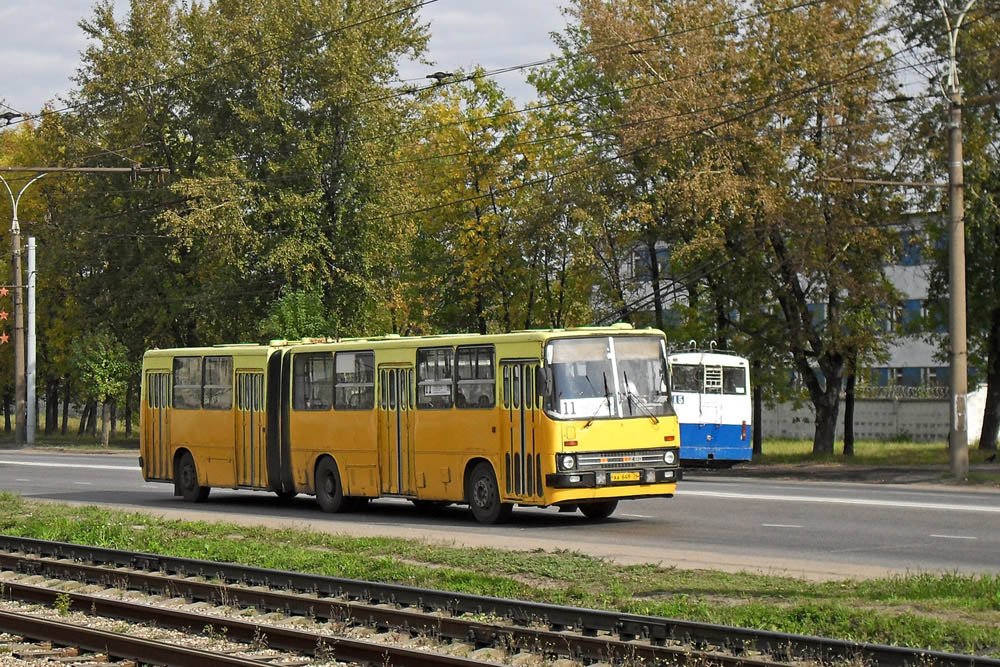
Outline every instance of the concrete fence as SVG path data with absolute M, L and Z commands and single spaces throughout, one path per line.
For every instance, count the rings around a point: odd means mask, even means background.
M 856 399 L 854 429 L 856 438 L 876 440 L 905 439 L 919 441 L 947 441 L 949 428 L 949 401 L 945 399 L 921 398 L 903 399 Z M 810 402 L 797 407 L 792 403 L 781 403 L 772 407 L 764 406 L 762 418 L 762 433 L 765 438 L 811 439 L 814 435 L 815 413 Z M 985 386 L 968 395 L 968 437 L 970 443 L 978 441 L 981 433 L 986 391 Z M 836 438 L 843 439 L 843 402 L 841 402 Z

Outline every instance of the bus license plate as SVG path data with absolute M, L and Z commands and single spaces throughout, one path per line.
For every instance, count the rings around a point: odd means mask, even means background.
M 610 475 L 610 482 L 636 482 L 640 480 L 640 471 L 632 471 L 630 472 L 612 472 Z

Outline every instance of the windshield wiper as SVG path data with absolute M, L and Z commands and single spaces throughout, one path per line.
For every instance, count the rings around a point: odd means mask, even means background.
M 612 409 L 611 402 L 611 396 L 608 389 L 606 372 L 602 372 L 603 378 L 605 400 L 608 406 L 609 415 Z M 586 429 L 591 425 L 603 406 L 603 404 L 598 406 L 595 411 L 581 429 Z M 596 390 L 590 380 L 589 375 L 584 375 L 593 390 L 596 394 Z
M 624 386 L 631 416 L 632 412 L 633 397 L 635 400 L 635 404 L 639 406 L 647 415 L 651 419 L 653 424 L 658 424 L 659 420 L 640 397 L 632 391 L 628 382 L 627 375 L 623 370 Z

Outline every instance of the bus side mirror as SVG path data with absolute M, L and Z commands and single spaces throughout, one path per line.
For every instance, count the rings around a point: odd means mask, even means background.
M 550 395 L 552 388 L 552 373 L 551 368 L 539 366 L 535 370 L 535 383 L 536 391 L 539 396 L 546 397 Z

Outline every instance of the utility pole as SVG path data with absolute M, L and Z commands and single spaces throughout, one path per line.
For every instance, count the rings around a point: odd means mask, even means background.
M 24 311 L 22 299 L 20 229 L 18 218 L 18 205 L 23 194 L 31 185 L 50 173 L 162 173 L 170 170 L 162 167 L 138 167 L 126 168 L 90 167 L 0 167 L 0 172 L 26 172 L 39 174 L 24 185 L 15 196 L 7 180 L 0 174 L 0 180 L 5 186 L 10 196 L 12 208 L 11 243 L 13 274 L 13 281 L 15 381 L 15 432 L 14 447 L 21 447 L 26 443 L 27 421 L 28 373 L 26 373 L 24 323 Z M 34 385 L 30 394 L 34 396 Z M 34 372 L 30 377 L 34 381 Z
M 42 173 L 27 182 L 15 196 L 6 179 L 0 177 L 10 196 L 12 208 L 11 241 L 14 292 L 13 297 L 15 377 L 15 432 L 14 447 L 22 447 L 25 443 L 27 416 L 27 385 L 25 367 L 24 320 L 22 303 L 21 272 L 20 229 L 18 218 L 18 205 L 23 194 L 35 182 L 47 174 Z
M 961 124 L 962 100 L 959 88 L 956 56 L 958 33 L 965 16 L 976 0 L 968 0 L 952 27 L 943 0 L 937 0 L 948 28 L 949 44 L 948 106 L 949 242 L 949 270 L 950 408 L 949 450 L 951 474 L 958 479 L 966 478 L 969 470 L 967 413 L 968 369 L 965 257 L 963 152 Z
M 37 419 L 36 386 L 36 286 L 37 276 L 35 250 L 35 237 L 29 237 L 27 243 L 27 304 L 26 371 L 27 387 L 26 430 L 27 442 L 29 446 L 35 443 Z

